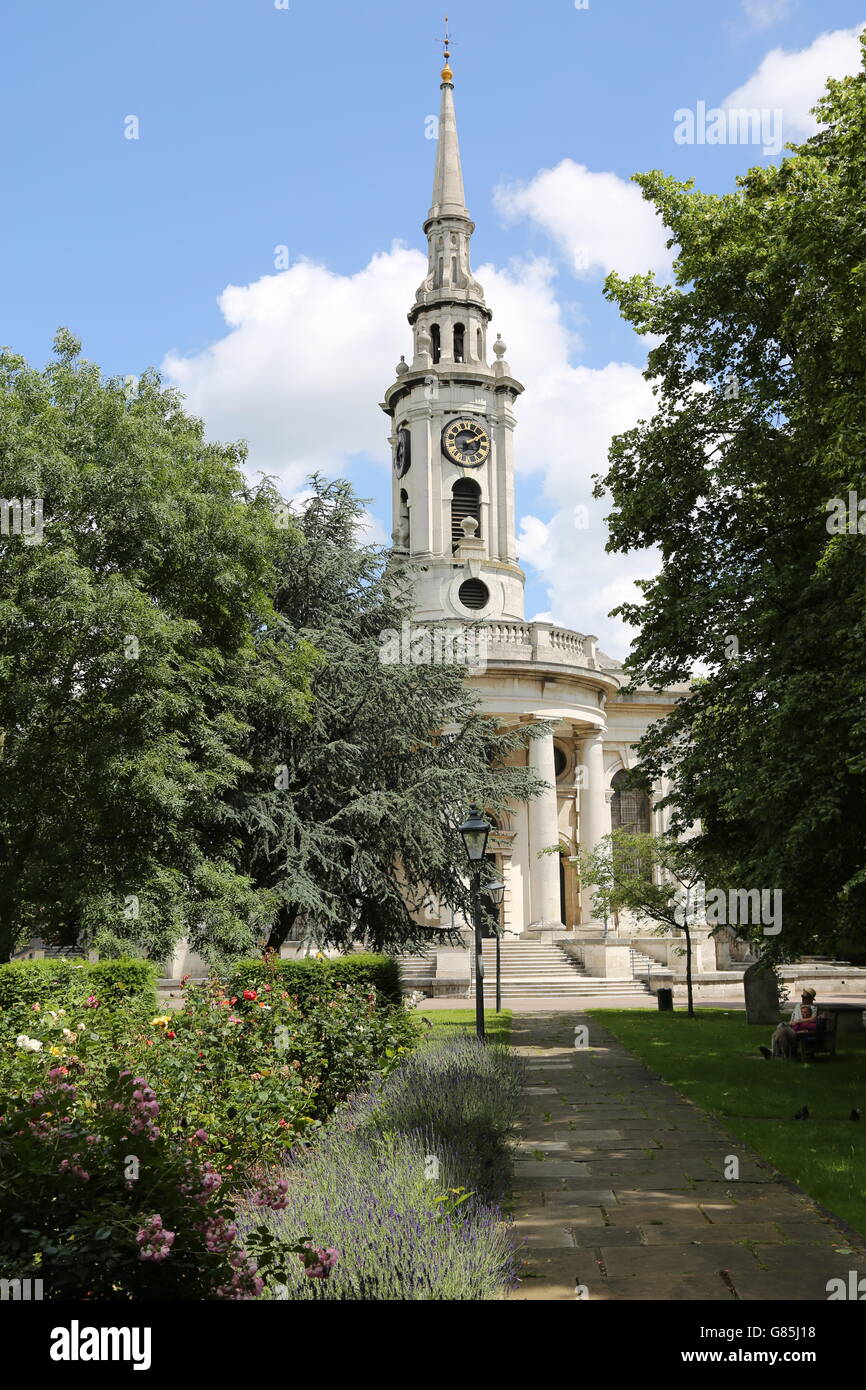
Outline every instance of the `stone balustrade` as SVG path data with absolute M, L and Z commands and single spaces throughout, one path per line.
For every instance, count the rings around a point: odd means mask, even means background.
M 525 623 L 508 621 L 494 621 L 485 625 L 487 638 L 487 654 L 489 659 L 545 661 L 554 664 L 597 668 L 597 639 L 591 635 L 585 635 L 544 622 Z

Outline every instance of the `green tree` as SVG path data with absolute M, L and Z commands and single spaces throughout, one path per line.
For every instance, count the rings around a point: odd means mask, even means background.
M 258 900 L 252 883 L 236 866 L 235 828 L 224 795 L 242 777 L 249 710 L 268 702 L 288 724 L 306 715 L 310 654 L 304 647 L 260 639 L 272 620 L 273 562 L 292 542 L 275 524 L 268 497 L 246 495 L 240 447 L 204 443 L 202 425 L 184 413 L 178 397 L 150 373 L 136 383 L 103 379 L 68 332 L 59 333 L 55 359 L 41 372 L 10 352 L 0 353 L 0 494 L 5 500 L 44 499 L 41 535 L 23 533 L 13 510 L 0 541 L 0 961 L 29 933 L 69 941 L 81 932 L 110 952 L 130 942 L 159 959 L 184 932 L 208 953 L 245 949 L 255 937 Z
M 627 665 L 657 688 L 702 675 L 670 715 L 652 727 L 638 748 L 646 772 L 670 777 L 674 830 L 701 824 L 694 846 L 709 886 L 779 889 L 784 893 L 784 930 L 767 944 L 774 959 L 811 947 L 831 948 L 841 932 L 862 936 L 866 902 L 866 536 L 866 463 L 866 98 L 866 70 L 829 85 L 818 109 L 820 132 L 776 165 L 750 170 L 733 193 L 711 197 L 656 171 L 636 177 L 645 197 L 655 204 L 678 249 L 674 285 L 657 285 L 651 276 L 608 277 L 607 293 L 638 332 L 657 336 L 646 371 L 659 403 L 653 417 L 615 439 L 597 496 L 607 487 L 613 497 L 610 548 L 621 552 L 655 545 L 661 554 L 660 572 L 642 585 L 642 599 L 616 610 L 639 629 Z M 840 531 L 840 505 L 854 501 L 854 531 Z
M 234 801 L 247 833 L 243 866 L 272 907 L 268 945 L 277 948 L 302 921 L 304 934 L 317 944 L 344 948 L 362 939 L 374 948 L 410 948 L 437 935 L 427 905 L 438 900 L 463 914 L 469 911 L 464 852 L 457 828 L 473 801 L 493 813 L 510 800 L 527 798 L 540 787 L 532 772 L 509 763 L 534 730 L 505 732 L 479 710 L 477 697 L 467 683 L 467 664 L 426 661 L 431 652 L 421 630 L 411 650 L 416 660 L 403 661 L 412 608 L 412 571 L 392 562 L 380 548 L 359 542 L 364 508 L 347 483 L 311 479 L 309 495 L 293 513 L 304 545 L 286 544 L 275 601 L 280 623 L 275 631 L 290 648 L 313 647 L 325 658 L 313 674 L 311 718 L 303 726 L 276 713 L 257 718 L 247 756 L 256 771 L 241 782 Z M 270 504 L 278 510 L 281 500 L 273 491 Z
M 601 839 L 593 849 L 583 851 L 580 856 L 581 882 L 593 887 L 594 909 L 605 921 L 625 910 L 639 923 L 649 922 L 658 935 L 682 932 L 685 944 L 688 1017 L 693 1017 L 692 928 L 697 925 L 696 906 L 702 896 L 702 875 L 690 842 L 670 835 L 659 836 L 616 830 Z

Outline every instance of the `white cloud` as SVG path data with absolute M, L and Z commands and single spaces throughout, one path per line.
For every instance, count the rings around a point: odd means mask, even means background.
M 593 499 L 593 474 L 605 474 L 611 437 L 652 414 L 656 401 L 638 369 L 628 364 L 611 363 L 600 370 L 560 363 L 555 369 L 532 380 L 532 390 L 517 403 L 518 427 L 515 445 L 519 471 L 530 468 L 543 474 L 543 494 L 552 504 L 552 517 L 547 523 L 532 515 L 521 516 L 518 549 L 521 562 L 532 566 L 546 586 L 553 622 L 598 635 L 603 648 L 616 657 L 623 655 L 630 635 L 620 620 L 607 617 L 611 609 L 625 599 L 637 598 L 633 580 L 647 577 L 657 569 L 658 559 L 652 551 L 625 556 L 606 552 L 608 533 L 604 519 L 611 506 L 610 498 Z
M 387 540 L 389 484 L 388 420 L 378 406 L 401 351 L 409 349 L 410 337 L 404 316 L 427 266 L 422 254 L 396 245 L 354 275 L 338 275 L 321 265 L 306 262 L 243 287 L 231 286 L 219 297 L 228 331 L 205 351 L 188 357 L 170 353 L 163 367 L 186 394 L 189 408 L 205 419 L 208 437 L 250 440 L 249 474 L 266 471 L 279 477 L 285 491 L 301 497 L 309 470 L 352 477 L 352 460 L 363 454 L 382 464 L 376 509 L 386 524 L 365 517 L 365 539 Z M 557 623 L 597 633 L 606 649 L 619 656 L 624 648 L 623 628 L 605 615 L 637 575 L 647 572 L 648 558 L 606 555 L 603 517 L 609 503 L 593 501 L 591 473 L 604 471 L 610 437 L 653 409 L 653 398 L 636 367 L 614 362 L 599 370 L 570 365 L 581 343 L 566 324 L 556 293 L 554 266 L 545 259 L 528 259 L 501 269 L 486 264 L 476 271 L 495 313 L 494 328 L 504 335 L 513 372 L 527 388 L 517 405 L 518 506 L 521 476 L 535 476 L 551 519 L 525 518 L 520 553 L 548 588 L 550 614 Z M 586 507 L 586 530 L 575 526 L 575 507 Z
M 672 258 L 665 245 L 668 234 L 651 205 L 644 200 L 638 186 L 609 172 L 594 172 L 568 158 L 552 169 L 543 170 L 527 183 L 502 184 L 494 191 L 495 204 L 508 222 L 525 217 L 543 229 L 565 254 L 575 275 L 584 276 L 615 270 L 626 276 L 651 270 L 667 274 Z
M 306 261 L 246 286 L 228 286 L 218 300 L 230 331 L 205 351 L 187 358 L 170 352 L 162 369 L 185 392 L 190 410 L 205 418 L 209 438 L 246 438 L 250 445 L 250 471 L 274 473 L 288 491 L 296 489 L 311 471 L 346 472 L 351 457 L 362 453 L 388 463 L 388 423 L 378 404 L 387 383 L 393 380 L 398 346 L 408 347 L 409 333 L 400 331 L 413 293 L 426 270 L 427 260 L 420 252 L 395 245 L 390 252 L 375 255 L 364 269 L 351 276 L 338 275 L 323 266 Z
M 742 7 L 752 28 L 761 29 L 769 27 L 790 17 L 796 5 L 796 0 L 742 0 Z
M 361 516 L 358 531 L 358 542 L 363 545 L 391 545 L 391 540 L 390 536 L 381 520 L 365 509 Z
M 767 53 L 755 73 L 720 104 L 726 108 L 756 108 L 783 111 L 783 141 L 797 141 L 807 138 L 817 130 L 817 124 L 810 111 L 822 94 L 828 77 L 839 78 L 856 73 L 860 67 L 860 51 L 858 36 L 864 25 L 860 24 L 852 28 L 826 32 L 818 36 L 808 48 L 790 52 L 778 47 Z

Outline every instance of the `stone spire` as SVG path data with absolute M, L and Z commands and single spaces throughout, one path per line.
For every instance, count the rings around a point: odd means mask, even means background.
M 453 94 L 453 75 L 446 38 L 445 63 L 441 73 L 441 100 L 432 203 L 423 227 L 428 241 L 428 273 L 418 289 L 410 320 L 415 329 L 415 362 L 486 362 L 486 327 L 491 315 L 485 304 L 483 289 L 471 273 L 470 244 L 474 226 L 466 206 Z
M 453 75 L 449 61 L 450 55 L 446 47 L 441 87 L 442 94 L 438 130 L 437 155 L 431 207 L 428 216 L 428 221 L 446 216 L 461 216 L 469 220 L 469 214 L 465 205 L 465 197 L 453 94 Z
M 488 328 L 492 315 L 469 261 L 474 224 L 466 207 L 455 113 L 453 76 L 448 40 L 441 77 L 441 102 L 431 206 L 423 227 L 428 243 L 428 267 L 407 318 L 412 328 L 412 350 L 398 365 L 382 406 L 393 422 L 391 438 L 394 466 L 392 499 L 395 551 L 420 563 L 413 581 L 415 613 L 420 622 L 472 618 L 524 622 L 524 576 L 517 563 L 513 452 L 513 402 L 524 388 L 511 377 L 502 341 L 497 339 L 492 362 L 488 361 Z

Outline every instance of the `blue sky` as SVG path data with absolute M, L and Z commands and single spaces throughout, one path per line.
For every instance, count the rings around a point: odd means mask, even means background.
M 293 489 L 311 465 L 346 473 L 373 503 L 374 535 L 388 531 L 387 420 L 376 408 L 408 343 L 407 323 L 436 147 L 425 135 L 425 118 L 437 109 L 444 2 L 291 0 L 286 10 L 267 0 L 160 0 L 22 4 L 5 14 L 0 73 L 4 213 L 0 226 L 0 341 L 42 363 L 58 324 L 70 326 L 106 372 L 127 375 L 160 364 L 179 381 L 214 435 L 250 438 L 252 466 L 279 472 Z M 636 170 L 658 167 L 720 193 L 763 154 L 754 146 L 677 145 L 673 112 L 702 100 L 714 107 L 749 81 L 763 104 L 784 107 L 787 139 L 807 134 L 799 106 L 812 104 L 828 71 L 852 71 L 850 30 L 866 21 L 866 0 L 725 0 L 712 6 L 688 0 L 595 0 L 579 11 L 571 0 L 450 0 L 456 99 L 468 202 L 477 224 L 473 260 L 508 346 L 512 369 L 528 389 L 518 408 L 517 449 L 530 615 L 540 612 L 599 634 L 620 655 L 625 635 L 603 615 L 647 563 L 604 556 L 601 511 L 575 539 L 570 520 L 603 460 L 603 434 L 630 424 L 643 399 L 637 377 L 646 349 L 600 294 L 609 243 L 626 271 L 660 259 L 647 216 L 628 202 L 627 179 Z M 289 271 L 274 268 L 277 245 L 289 247 Z M 574 248 L 589 247 L 589 265 L 576 271 Z M 139 139 L 124 138 L 124 121 L 137 115 Z

